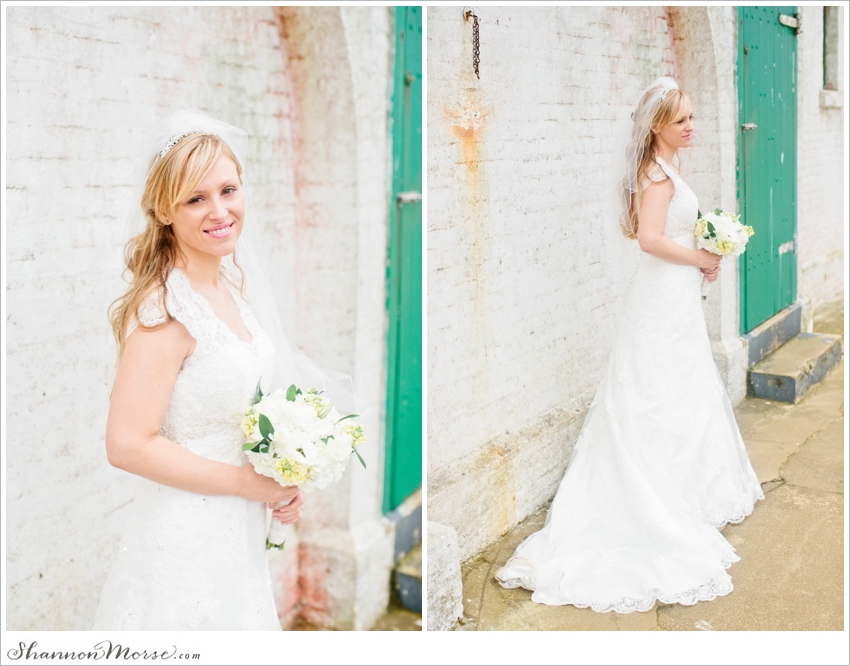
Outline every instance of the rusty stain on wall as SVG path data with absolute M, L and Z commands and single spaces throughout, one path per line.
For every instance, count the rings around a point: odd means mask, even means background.
M 476 90 L 467 90 L 467 99 L 454 108 L 445 108 L 444 113 L 449 125 L 449 131 L 456 140 L 459 148 L 459 163 L 463 169 L 463 192 L 464 218 L 467 243 L 469 250 L 470 277 L 474 284 L 474 295 L 477 315 L 483 312 L 483 285 L 480 273 L 483 250 L 484 237 L 482 204 L 486 193 L 486 180 L 483 168 L 482 141 L 486 133 L 487 123 L 492 113 L 490 109 L 481 106 L 476 99 Z
M 328 618 L 333 616 L 327 592 L 327 580 L 330 566 L 321 550 L 302 545 L 299 548 L 299 585 L 300 615 L 303 620 L 316 626 L 325 626 Z

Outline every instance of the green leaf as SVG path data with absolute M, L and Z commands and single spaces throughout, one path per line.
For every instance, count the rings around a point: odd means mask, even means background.
M 269 419 L 264 414 L 260 414 L 258 422 L 259 427 L 264 439 L 268 438 L 274 433 L 274 429 Z
M 286 393 L 286 397 L 287 401 L 294 402 L 296 398 L 297 392 L 297 387 L 293 384 L 287 389 Z
M 715 229 L 714 225 L 711 222 L 707 222 L 707 227 L 712 236 L 714 235 Z
M 259 448 L 259 443 L 249 443 L 251 442 L 244 444 L 242 447 L 242 451 L 252 451 L 257 452 L 258 446 Z
M 698 219 L 702 219 L 703 216 L 702 215 L 700 210 L 698 208 Z
M 334 439 L 335 439 L 333 435 L 329 435 L 329 436 L 322 438 L 321 437 L 321 441 L 325 444 L 327 444 L 329 440 Z
M 721 215 L 723 211 L 721 209 L 717 208 L 715 210 L 715 214 L 717 215 Z
M 330 403 L 324 407 L 317 415 L 319 419 L 322 419 L 326 417 L 330 412 L 333 408 L 333 405 L 334 404 Z
M 353 451 L 357 457 L 364 468 L 366 470 L 366 466 L 365 462 L 359 453 L 356 449 L 353 449 Z
M 351 414 L 346 416 L 339 419 L 336 423 L 337 424 L 344 420 L 352 418 L 355 418 L 359 416 L 358 414 Z
M 300 389 L 296 389 L 296 395 L 302 395 L 302 391 Z
M 254 400 L 253 404 L 258 404 L 262 399 L 264 395 L 261 388 L 261 384 L 262 378 L 258 381 L 255 393 Z

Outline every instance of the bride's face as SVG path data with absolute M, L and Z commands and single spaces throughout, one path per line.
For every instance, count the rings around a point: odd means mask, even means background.
M 232 253 L 243 227 L 245 206 L 241 183 L 234 163 L 229 157 L 222 155 L 200 182 L 192 193 L 176 206 L 166 219 L 171 224 L 181 252 L 190 256 L 201 253 L 221 258 Z
M 658 139 L 675 150 L 690 147 L 694 130 L 692 109 L 688 104 L 677 117 L 669 124 L 660 130 L 657 135 Z

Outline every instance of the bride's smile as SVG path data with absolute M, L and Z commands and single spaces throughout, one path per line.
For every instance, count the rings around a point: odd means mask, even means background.
M 232 222 L 227 224 L 221 225 L 208 229 L 206 229 L 204 233 L 206 233 L 216 238 L 225 238 L 229 237 L 231 231 L 235 223 Z

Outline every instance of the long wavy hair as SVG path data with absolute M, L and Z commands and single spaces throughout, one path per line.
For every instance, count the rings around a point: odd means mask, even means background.
M 126 278 L 129 283 L 128 291 L 109 306 L 109 317 L 118 346 L 118 358 L 123 354 L 129 324 L 134 317 L 138 320 L 138 308 L 157 289 L 160 293 L 160 303 L 169 317 L 165 287 L 168 277 L 181 253 L 172 227 L 163 220 L 174 211 L 178 204 L 185 201 L 222 155 L 229 157 L 234 163 L 241 182 L 242 168 L 229 146 L 218 136 L 203 134 L 192 134 L 180 140 L 162 157 L 156 156 L 150 166 L 141 202 L 146 221 L 144 230 L 130 239 L 125 247 Z
M 637 184 L 636 191 L 632 194 L 626 191 L 629 202 L 627 212 L 628 224 L 623 226 L 623 232 L 626 237 L 636 240 L 638 231 L 640 207 L 644 188 L 643 184 L 648 180 L 648 169 L 656 163 L 655 159 L 659 151 L 657 135 L 651 131 L 647 131 L 643 139 L 643 146 L 637 146 L 636 154 L 640 154 L 637 170 Z M 677 121 L 691 103 L 687 94 L 677 89 L 672 89 L 660 103 L 652 118 L 651 127 L 660 130 Z M 636 116 L 640 114 L 640 105 L 645 104 L 650 95 L 650 90 L 641 101 Z M 628 184 L 624 183 L 623 188 L 628 190 Z

